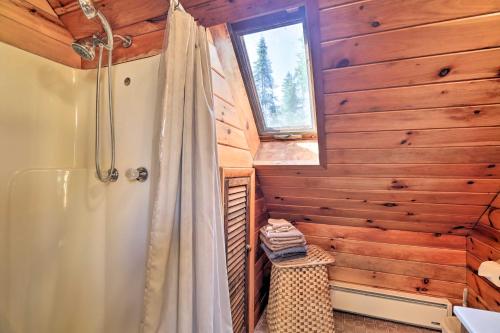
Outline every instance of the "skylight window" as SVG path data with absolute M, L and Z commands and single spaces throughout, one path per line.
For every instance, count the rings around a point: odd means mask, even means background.
M 293 12 L 284 12 L 237 23 L 231 26 L 233 40 L 246 87 L 261 136 L 281 134 L 315 134 L 315 114 L 311 80 L 311 73 L 309 61 L 309 51 L 305 31 L 304 13 L 302 9 L 298 9 Z

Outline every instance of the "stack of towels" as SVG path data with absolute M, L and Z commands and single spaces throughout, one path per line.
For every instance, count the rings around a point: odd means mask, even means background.
M 289 222 L 283 219 L 269 219 L 268 224 L 260 229 L 260 234 L 261 246 L 269 258 L 275 260 L 275 259 L 294 258 L 307 255 L 307 250 L 306 241 L 304 235 Z

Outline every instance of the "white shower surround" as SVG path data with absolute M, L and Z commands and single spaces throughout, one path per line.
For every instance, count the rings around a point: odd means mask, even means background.
M 95 90 L 95 70 L 79 70 L 70 68 L 4 44 L 0 43 L 0 70 L 2 74 L 0 85 L 0 146 L 4 155 L 0 169 L 0 304 L 0 332 L 31 333 L 36 326 L 36 333 L 115 333 L 135 333 L 139 330 L 142 308 L 148 230 L 150 183 L 129 182 L 125 176 L 126 169 L 142 166 L 150 169 L 157 84 L 158 56 L 113 66 L 117 161 L 120 177 L 117 183 L 106 185 L 98 182 L 94 176 L 93 141 Z M 123 85 L 126 77 L 132 79 L 129 86 Z

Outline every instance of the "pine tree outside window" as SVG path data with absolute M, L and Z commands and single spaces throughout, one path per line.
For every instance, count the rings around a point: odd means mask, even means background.
M 240 67 L 259 131 L 261 136 L 289 134 L 297 134 L 316 135 L 316 126 L 311 68 L 309 61 L 309 51 L 306 37 L 304 11 L 302 7 L 291 12 L 283 12 L 236 23 L 231 26 L 231 32 Z

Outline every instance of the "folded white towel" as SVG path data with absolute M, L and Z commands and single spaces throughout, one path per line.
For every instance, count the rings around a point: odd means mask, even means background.
M 276 231 L 272 230 L 270 231 L 265 227 L 261 228 L 260 231 L 263 235 L 271 241 L 282 239 L 285 240 L 290 240 L 304 238 L 304 236 L 299 230 L 292 226 L 293 227 L 289 230 L 284 232 L 280 231 Z
M 284 219 L 268 219 L 268 227 L 270 227 L 274 230 L 285 230 L 285 231 L 291 228 L 293 228 L 293 225 L 288 221 Z
M 293 226 L 286 226 L 278 227 L 274 227 L 270 225 L 267 225 L 266 228 L 267 231 L 272 232 L 286 232 L 292 230 Z
M 481 263 L 478 270 L 478 275 L 486 278 L 494 284 L 495 286 L 500 287 L 500 260 L 498 261 L 486 261 Z

